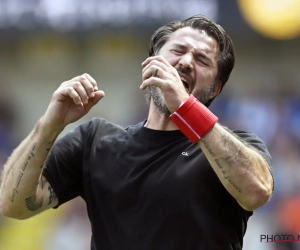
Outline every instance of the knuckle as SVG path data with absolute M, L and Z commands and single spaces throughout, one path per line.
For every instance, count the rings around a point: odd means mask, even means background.
M 70 87 L 68 87 L 66 88 L 69 95 L 76 95 L 74 96 L 78 95 L 76 91 L 75 92 L 74 88 Z
M 169 80 L 168 79 L 165 83 L 165 88 L 170 89 L 172 88 L 172 82 Z
M 152 64 L 150 67 L 150 68 L 153 72 L 157 69 L 159 68 L 157 66 Z
M 69 86 L 70 87 L 66 87 L 66 88 L 68 92 L 71 92 L 75 89 L 73 87 Z
M 159 61 L 155 59 L 152 61 L 151 60 L 151 64 L 154 65 L 159 63 Z
M 158 61 L 163 61 L 164 59 L 165 58 L 161 55 L 158 56 Z
M 87 91 L 92 92 L 94 91 L 94 87 L 92 85 L 88 85 L 86 88 Z
M 82 76 L 79 76 L 79 81 L 84 81 L 88 78 L 84 75 L 80 75 Z
M 151 60 L 153 61 L 149 62 L 148 66 L 150 69 L 153 65 L 154 67 L 156 63 L 155 60 Z
M 77 88 L 81 87 L 81 83 L 77 81 L 76 80 L 73 84 L 74 89 L 75 88 Z

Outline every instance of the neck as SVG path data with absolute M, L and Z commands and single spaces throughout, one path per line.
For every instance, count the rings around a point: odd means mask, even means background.
M 150 129 L 157 130 L 163 130 L 167 131 L 174 130 L 178 130 L 178 127 L 172 122 L 170 118 L 167 117 L 163 114 L 159 112 L 155 106 L 155 105 L 151 99 L 148 117 L 147 121 L 144 126 Z

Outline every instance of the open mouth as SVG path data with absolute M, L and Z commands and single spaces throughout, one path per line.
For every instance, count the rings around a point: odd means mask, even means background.
M 181 76 L 181 80 L 187 92 L 189 93 L 189 85 L 186 80 L 182 77 Z

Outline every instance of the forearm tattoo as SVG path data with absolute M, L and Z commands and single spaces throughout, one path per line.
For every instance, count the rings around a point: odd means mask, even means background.
M 215 157 L 215 155 L 212 150 L 208 144 L 205 140 L 204 138 L 202 141 L 205 147 L 209 153 L 212 157 Z
M 48 189 L 49 193 L 49 201 L 48 205 L 50 205 L 57 197 L 52 187 L 49 185 Z
M 229 152 L 229 155 L 221 159 L 230 167 L 234 165 L 239 165 L 240 167 L 249 168 L 251 165 L 251 163 L 248 158 L 245 154 L 241 149 L 240 145 L 238 145 L 234 142 L 233 142 L 231 138 L 228 138 L 228 135 L 224 134 L 223 136 L 222 134 L 222 142 L 224 143 L 224 147 L 227 152 Z M 244 145 L 248 146 L 240 140 L 238 141 L 241 141 Z
M 25 161 L 21 167 L 21 168 L 16 179 L 15 185 L 14 186 L 12 190 L 12 194 L 9 197 L 10 201 L 13 202 L 14 202 L 16 196 L 19 192 L 19 188 L 25 173 L 30 162 L 35 156 L 37 145 L 37 143 L 34 143 L 31 148 L 31 149 L 26 158 Z M 48 153 L 50 151 L 52 144 L 53 146 L 54 141 L 52 141 L 47 144 L 46 152 Z M 44 180 L 40 180 L 39 182 L 43 189 L 44 184 Z M 29 203 L 30 199 L 31 198 L 27 198 Z M 41 168 L 43 167 L 42 165 Z
M 24 173 L 25 172 L 28 165 L 31 160 L 35 155 L 36 145 L 36 143 L 34 143 L 22 167 L 21 168 L 21 169 L 16 180 L 15 186 L 14 186 L 12 194 L 10 196 L 10 201 L 13 202 L 14 202 L 15 197 L 18 193 L 18 190 L 23 177 Z
M 28 210 L 33 212 L 37 210 L 43 206 L 44 204 L 44 196 L 43 196 L 38 199 L 37 200 L 35 196 L 33 196 L 25 199 L 25 203 Z M 52 187 L 49 184 L 48 188 L 49 194 L 49 200 L 48 205 L 50 205 L 57 197 Z M 38 187 L 42 190 L 46 186 L 47 180 L 44 178 L 46 177 L 41 176 L 38 183 L 37 182 Z
M 202 141 L 204 146 L 208 152 L 215 162 L 223 176 L 224 179 L 228 181 L 231 185 L 237 192 L 242 193 L 242 190 L 236 182 L 231 178 L 230 173 L 232 171 L 231 168 L 236 165 L 246 168 L 252 167 L 251 166 L 250 162 L 251 163 L 247 157 L 243 152 L 239 146 L 234 143 L 231 138 L 227 137 L 229 136 L 225 134 L 221 136 L 221 140 L 223 144 L 223 148 L 228 152 L 230 152 L 230 154 L 229 155 L 225 157 L 217 158 L 210 145 L 203 137 Z M 246 144 L 246 141 L 242 143 Z
M 266 155 L 265 155 L 252 145 L 247 142 L 226 127 L 222 126 L 230 135 L 226 133 L 219 132 L 219 139 L 220 146 L 224 151 L 226 156 L 220 157 L 216 156 L 211 143 L 203 138 L 202 139 L 202 143 L 210 156 L 210 157 L 215 163 L 215 164 L 219 169 L 222 176 L 237 192 L 242 193 L 242 189 L 233 179 L 237 178 L 233 178 L 235 170 L 234 166 L 237 166 L 241 168 L 247 169 L 252 172 L 253 176 L 257 174 L 255 171 L 251 171 L 254 165 L 253 161 L 257 160 L 254 158 L 249 158 L 249 156 L 243 149 L 244 146 L 251 149 L 257 153 L 262 156 L 268 167 L 269 172 L 271 173 L 273 184 L 273 191 L 274 189 L 274 180 L 271 168 L 271 163 Z M 242 145 L 233 141 L 231 136 L 233 136 L 244 145 Z M 259 175 L 255 177 L 259 179 Z
M 33 212 L 37 210 L 43 206 L 44 197 L 42 197 L 44 196 L 40 197 L 37 201 L 35 197 L 29 197 L 25 199 L 25 203 L 28 210 Z

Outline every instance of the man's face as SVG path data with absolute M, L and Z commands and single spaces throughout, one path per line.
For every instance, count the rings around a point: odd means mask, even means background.
M 217 42 L 203 31 L 200 31 L 189 27 L 185 27 L 178 30 L 172 34 L 168 40 L 159 51 L 159 55 L 162 55 L 172 66 L 176 68 L 188 93 L 193 95 L 204 104 L 215 95 L 220 83 L 216 82 L 216 78 L 218 71 L 217 61 L 220 51 Z M 163 97 L 160 90 L 152 86 L 150 88 L 150 93 L 156 106 L 160 112 L 167 116 L 171 115 L 163 101 Z

